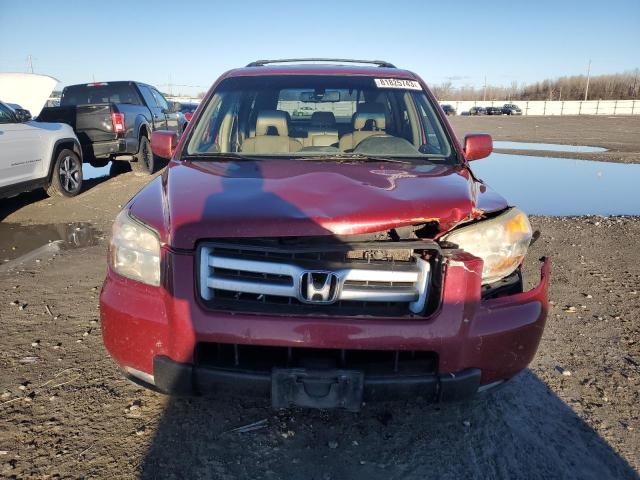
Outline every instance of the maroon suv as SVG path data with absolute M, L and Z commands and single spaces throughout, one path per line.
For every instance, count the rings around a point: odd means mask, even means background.
M 117 217 L 110 245 L 109 268 L 100 299 L 105 347 L 128 374 L 168 393 L 238 394 L 270 397 L 273 407 L 301 406 L 358 410 L 363 401 L 418 396 L 436 401 L 466 398 L 500 384 L 525 368 L 534 356 L 546 321 L 549 264 L 544 259 L 540 285 L 524 293 L 521 266 L 533 235 L 527 216 L 475 177 L 468 162 L 488 156 L 493 148 L 489 135 L 468 134 L 462 148 L 431 92 L 417 75 L 384 62 L 332 62 L 325 64 L 284 61 L 260 61 L 222 75 L 203 100 L 177 146 L 174 132 L 153 132 L 151 144 L 155 155 L 171 159 L 167 169 L 137 194 Z

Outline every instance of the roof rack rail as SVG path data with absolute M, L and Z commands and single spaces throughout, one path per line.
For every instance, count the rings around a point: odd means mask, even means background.
M 392 68 L 396 68 L 394 65 L 386 61 L 378 60 L 364 60 L 348 59 L 326 58 L 295 58 L 291 59 L 258 60 L 250 63 L 245 67 L 253 67 L 264 66 L 268 64 L 279 63 L 289 63 L 312 62 L 316 62 L 320 61 L 336 63 L 349 63 L 372 64 L 381 67 Z

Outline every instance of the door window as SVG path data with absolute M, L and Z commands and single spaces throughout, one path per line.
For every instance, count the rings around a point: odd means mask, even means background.
M 9 108 L 2 104 L 0 104 L 0 124 L 16 123 L 16 120 L 13 113 Z
M 149 108 L 157 108 L 158 104 L 155 99 L 151 91 L 148 87 L 144 86 L 139 86 L 141 92 Z
M 169 106 L 168 103 L 164 97 L 157 91 L 158 90 L 152 89 L 153 96 L 154 96 L 159 107 L 166 110 L 169 110 Z

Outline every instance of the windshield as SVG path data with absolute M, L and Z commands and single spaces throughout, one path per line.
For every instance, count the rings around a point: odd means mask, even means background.
M 322 157 L 368 156 L 435 159 L 443 161 L 452 158 L 452 148 L 430 101 L 418 82 L 412 81 L 356 76 L 290 76 L 235 77 L 223 81 L 205 107 L 203 114 L 194 126 L 186 147 L 186 153 L 191 156 L 211 156 L 233 153 L 253 156 Z

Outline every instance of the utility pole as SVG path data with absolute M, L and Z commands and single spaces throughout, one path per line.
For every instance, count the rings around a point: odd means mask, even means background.
M 27 62 L 29 73 L 33 74 L 34 73 L 33 66 L 33 59 L 31 54 L 29 54 L 27 58 Z
M 487 83 L 486 78 L 486 74 L 484 77 L 484 82 L 483 97 L 483 101 L 486 101 Z
M 585 90 L 584 101 L 587 101 L 588 95 L 589 83 L 590 79 L 590 75 L 591 59 L 590 59 L 588 64 L 587 77 L 586 85 Z

